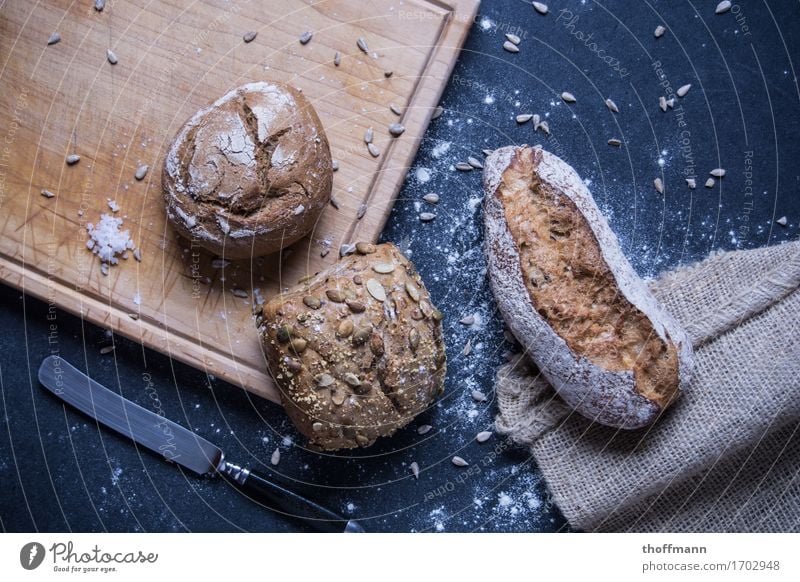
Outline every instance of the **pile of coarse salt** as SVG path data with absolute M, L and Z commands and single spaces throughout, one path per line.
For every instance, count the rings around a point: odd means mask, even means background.
M 124 219 L 102 213 L 98 224 L 87 223 L 87 231 L 90 237 L 86 244 L 87 248 L 97 255 L 101 262 L 101 273 L 108 275 L 108 265 L 116 265 L 119 261 L 118 256 L 126 260 L 128 251 L 133 251 L 134 257 L 138 259 L 138 252 L 131 238 L 128 230 L 120 230 Z

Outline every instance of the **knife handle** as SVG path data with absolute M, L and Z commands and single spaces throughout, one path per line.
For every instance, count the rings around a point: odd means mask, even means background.
M 363 528 L 354 520 L 349 520 L 322 506 L 268 479 L 257 472 L 224 461 L 221 473 L 225 475 L 250 497 L 258 501 L 262 501 L 272 510 L 294 518 L 302 520 L 316 531 L 330 533 L 364 533 Z

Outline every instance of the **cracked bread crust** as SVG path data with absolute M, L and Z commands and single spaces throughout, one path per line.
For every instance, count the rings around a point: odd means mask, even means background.
M 273 253 L 300 239 L 312 230 L 320 214 L 330 199 L 332 187 L 332 170 L 330 148 L 320 121 L 310 102 L 296 89 L 278 83 L 258 82 L 237 87 L 209 106 L 197 112 L 178 132 L 166 156 L 163 171 L 163 187 L 168 219 L 180 234 L 218 255 L 238 259 Z
M 580 177 L 568 164 L 540 148 L 508 147 L 497 150 L 487 160 L 484 171 L 486 248 L 491 284 L 499 307 L 509 327 L 562 398 L 578 412 L 592 420 L 617 428 L 634 429 L 651 424 L 689 383 L 693 357 L 690 339 L 676 321 L 660 306 L 623 255 L 615 237 Z
M 378 437 L 389 436 L 427 408 L 443 390 L 446 362 L 441 323 L 442 315 L 431 303 L 430 296 L 411 262 L 392 244 L 358 243 L 358 254 L 346 256 L 326 270 L 274 297 L 256 311 L 257 327 L 271 374 L 279 388 L 285 409 L 300 432 L 308 437 L 310 446 L 324 450 L 370 446 Z

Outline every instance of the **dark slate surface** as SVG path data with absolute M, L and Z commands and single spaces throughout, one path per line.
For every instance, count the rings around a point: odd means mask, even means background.
M 744 3 L 726 15 L 714 16 L 713 2 L 700 5 L 670 2 L 561 2 L 565 10 L 540 17 L 525 2 L 485 1 L 442 100 L 446 113 L 432 123 L 382 238 L 399 244 L 416 263 L 447 320 L 449 371 L 445 397 L 406 431 L 363 452 L 324 456 L 306 450 L 278 407 L 119 337 L 114 354 L 99 355 L 100 348 L 113 342 L 108 333 L 61 312 L 49 322 L 47 305 L 0 286 L 0 385 L 4 418 L 0 430 L 0 526 L 7 531 L 289 531 L 303 528 L 253 504 L 225 482 L 188 476 L 63 406 L 36 383 L 35 371 L 42 358 L 55 350 L 106 385 L 221 444 L 230 459 L 267 470 L 275 446 L 283 450 L 277 476 L 349 516 L 359 517 L 370 531 L 550 531 L 567 529 L 527 453 L 496 437 L 480 446 L 471 439 L 492 422 L 491 379 L 508 348 L 483 273 L 479 172 L 454 172 L 451 165 L 481 151 L 510 143 L 541 143 L 568 161 L 585 177 L 637 270 L 644 276 L 697 259 L 716 249 L 747 249 L 796 238 L 800 208 L 798 197 L 798 87 L 793 61 L 800 60 L 797 6 L 789 2 Z M 552 132 L 550 139 L 513 120 L 518 113 L 546 115 Z M 692 82 L 692 90 L 667 114 L 658 110 L 658 97 Z M 423 224 L 416 219 L 427 191 L 441 195 L 434 222 Z M 520 54 L 510 54 L 501 48 L 506 31 L 522 37 Z M 709 170 L 722 166 L 729 172 L 714 189 L 702 187 Z M 449 461 L 455 453 L 471 461 L 471 469 L 457 469 Z M 651 183 L 662 171 L 667 193 L 658 196 Z M 418 482 L 409 476 L 408 464 L 416 460 L 423 469 Z M 571 91 L 579 101 L 568 107 L 557 96 L 563 91 Z M 491 399 L 476 405 L 469 393 L 482 389 Z M 695 173 L 699 188 L 689 192 L 682 178 Z M 602 104 L 610 96 L 622 111 L 614 116 Z M 477 312 L 478 322 L 467 329 L 458 319 Z M 662 40 L 653 39 L 653 31 L 660 22 L 669 28 Z M 435 428 L 420 437 L 414 429 L 425 422 Z M 627 143 L 617 150 L 605 143 L 614 136 Z M 471 355 L 460 355 L 468 338 L 474 347 Z M 773 223 L 784 214 L 789 218 L 786 228 Z M 50 339 L 49 324 L 57 325 L 57 335 Z

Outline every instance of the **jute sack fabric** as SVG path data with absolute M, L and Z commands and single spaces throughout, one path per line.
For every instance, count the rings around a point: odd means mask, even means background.
M 586 531 L 699 532 L 800 531 L 800 241 L 756 250 L 716 253 L 701 263 L 666 273 L 650 283 L 655 295 L 687 329 L 695 347 L 695 370 L 691 385 L 651 428 L 627 432 L 597 425 L 568 409 L 523 354 L 499 368 L 496 386 L 499 410 L 495 428 L 531 450 L 555 501 L 573 528 Z

